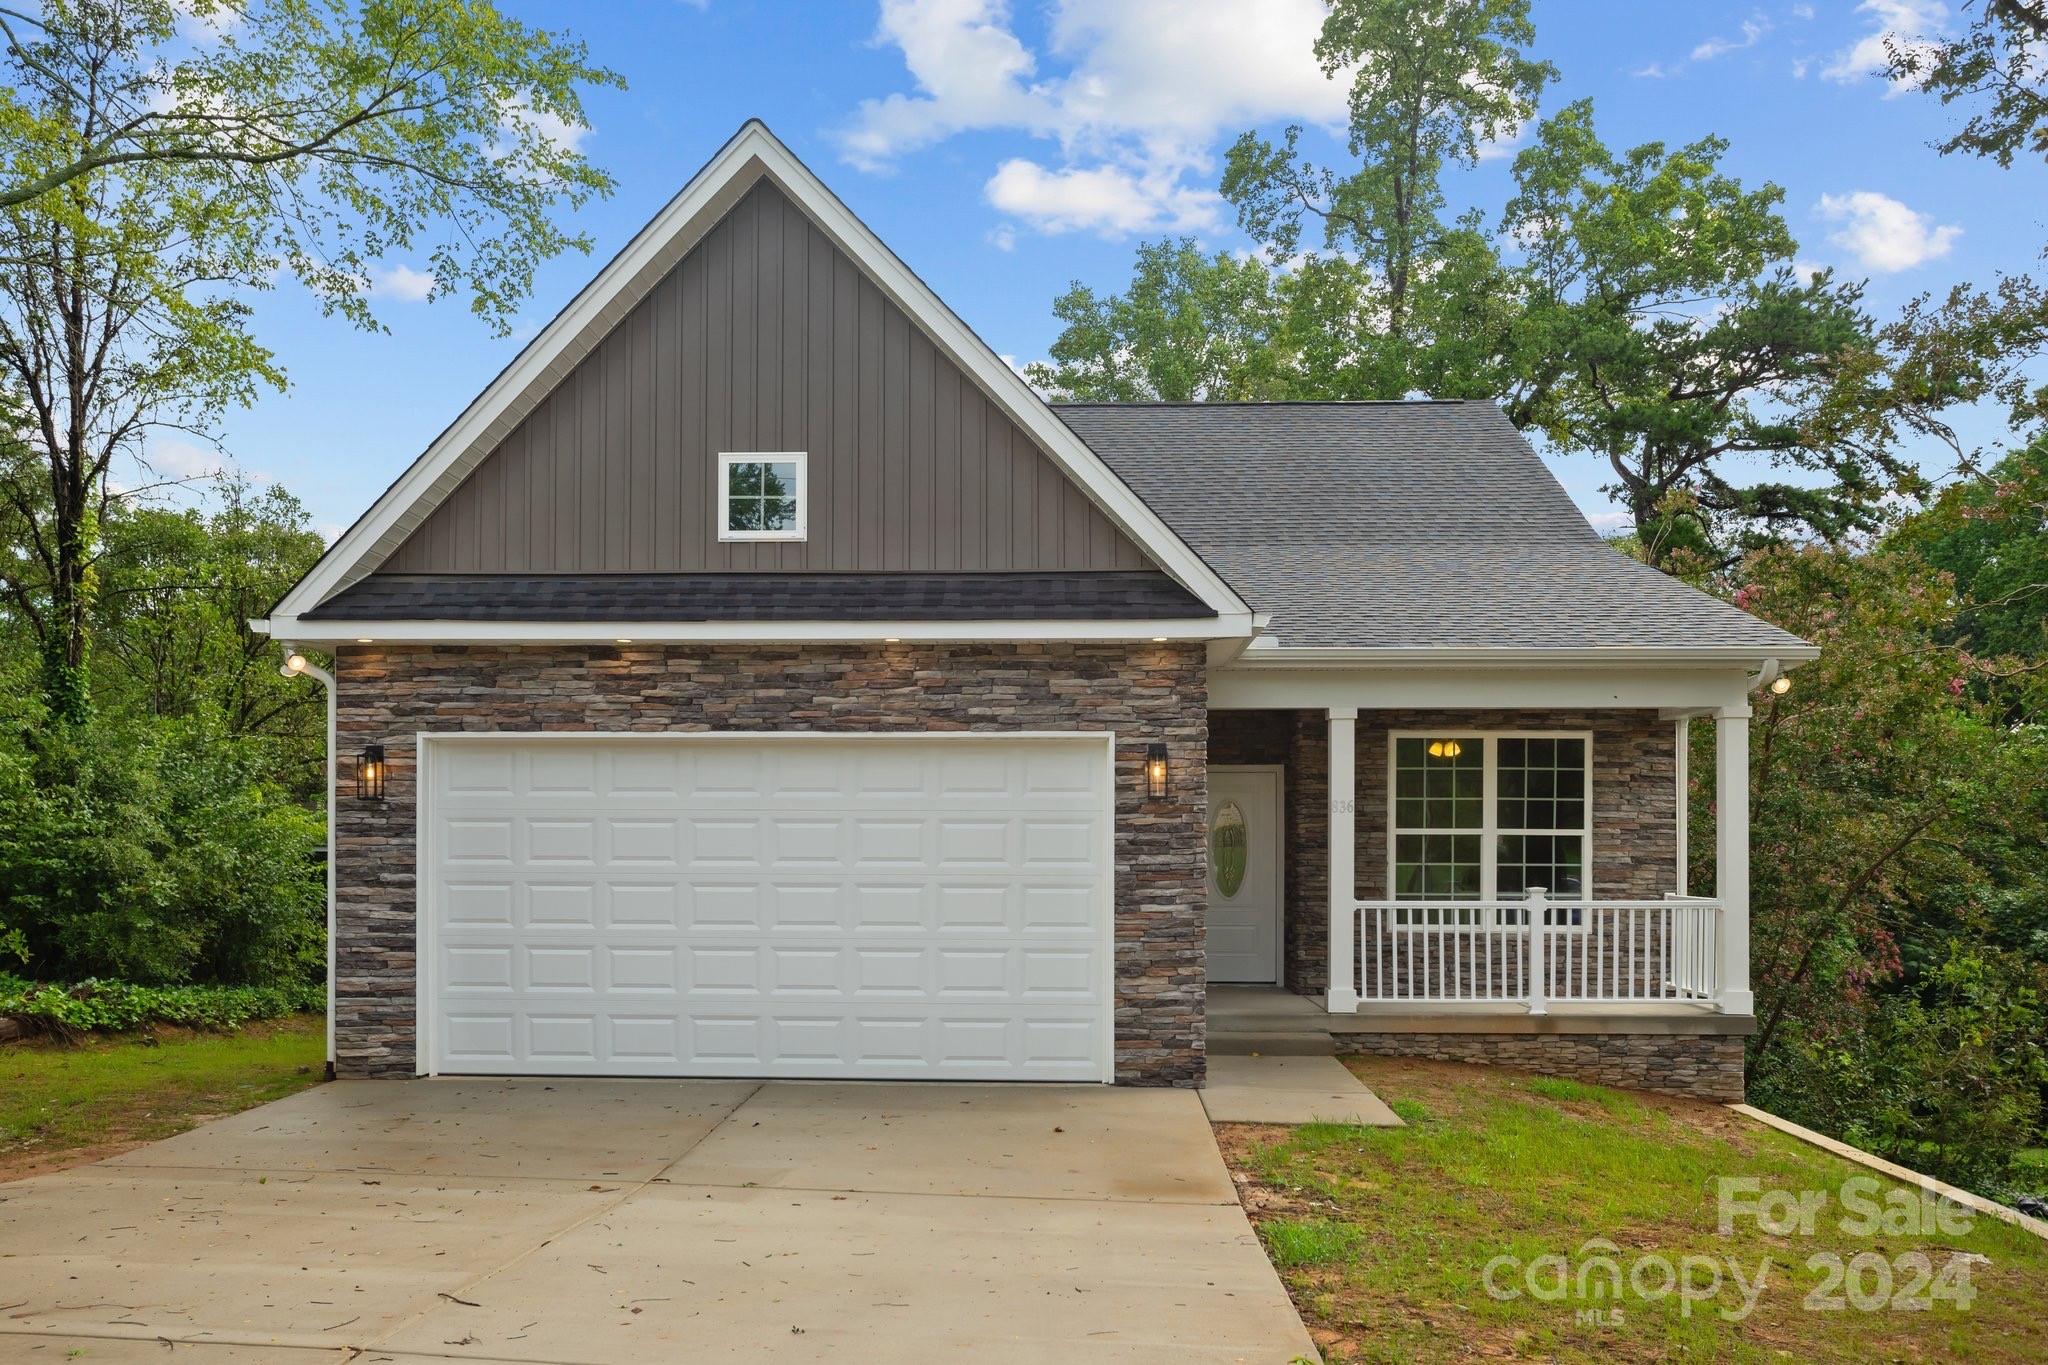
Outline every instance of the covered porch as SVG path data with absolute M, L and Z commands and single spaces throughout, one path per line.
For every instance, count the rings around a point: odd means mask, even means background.
M 1212 1026 L 1220 1050 L 1230 1037 L 1300 1030 L 1303 1006 L 1318 1014 L 1331 1035 L 1739 1035 L 1750 1030 L 1748 863 L 1748 697 L 1761 678 L 1733 660 L 1700 668 L 1650 667 L 1590 658 L 1544 667 L 1324 669 L 1299 665 L 1235 667 L 1213 674 L 1210 725 L 1212 876 L 1210 913 Z M 1271 775 L 1280 873 L 1270 977 L 1255 948 L 1259 909 L 1230 887 L 1233 842 L 1259 843 L 1236 830 L 1268 789 L 1249 775 Z M 1715 821 L 1711 884 L 1692 884 L 1686 794 L 1692 728 L 1713 726 Z

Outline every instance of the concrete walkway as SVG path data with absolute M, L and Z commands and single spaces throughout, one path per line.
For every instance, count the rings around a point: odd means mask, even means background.
M 1206 1087 L 1200 1095 L 1211 1122 L 1295 1125 L 1316 1122 L 1342 1123 L 1369 1126 L 1403 1126 L 1402 1120 L 1339 1061 L 1329 1056 L 1211 1056 Z
M 438 1080 L 331 1083 L 97 1165 L 0 1186 L 0 1359 L 157 1360 L 169 1342 L 200 1363 L 337 1359 L 591 1362 L 754 1359 L 1283 1362 L 1315 1352 L 1237 1202 L 1195 1093 L 1098 1087 L 684 1082 Z

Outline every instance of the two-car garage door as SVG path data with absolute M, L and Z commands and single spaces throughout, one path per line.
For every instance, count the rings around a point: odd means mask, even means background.
M 1111 759 L 1107 735 L 711 735 L 431 737 L 422 748 L 421 1069 L 449 1073 L 1109 1080 L 1111 1051 Z

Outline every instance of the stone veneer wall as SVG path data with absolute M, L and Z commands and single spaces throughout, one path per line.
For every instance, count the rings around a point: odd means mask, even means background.
M 1199 1085 L 1205 1074 L 1206 773 L 1208 757 L 1206 662 L 1201 645 L 565 646 L 547 648 L 348 646 L 337 651 L 339 753 L 351 756 L 371 742 L 387 746 L 389 799 L 378 804 L 340 797 L 337 826 L 337 1069 L 344 1075 L 410 1075 L 415 1065 L 416 733 L 423 731 L 920 731 L 1107 730 L 1116 731 L 1115 1048 L 1118 1081 L 1160 1085 Z M 1144 796 L 1142 764 L 1146 744 L 1167 742 L 1173 781 L 1166 801 Z
M 1621 1087 L 1641 1089 L 1730 1104 L 1744 1100 L 1744 1041 L 1740 1036 L 1664 1034 L 1375 1033 L 1338 1035 L 1336 1042 L 1340 1052 L 1501 1065 Z
M 1327 986 L 1327 804 L 1326 745 L 1321 714 L 1287 710 L 1226 710 L 1210 715 L 1210 765 L 1283 765 L 1283 824 L 1283 947 L 1286 987 L 1300 994 L 1320 996 Z
M 1389 734 L 1397 730 L 1590 730 L 1593 734 L 1593 894 L 1610 899 L 1655 899 L 1676 888 L 1676 773 L 1674 725 L 1646 711 L 1422 711 L 1360 710 L 1357 731 L 1356 875 L 1358 897 L 1373 900 L 1386 896 Z M 1285 756 L 1288 817 L 1286 985 L 1300 994 L 1319 995 L 1327 988 L 1327 721 L 1322 712 L 1224 712 L 1212 716 L 1212 730 L 1225 734 L 1247 724 L 1241 717 L 1281 714 L 1290 718 Z

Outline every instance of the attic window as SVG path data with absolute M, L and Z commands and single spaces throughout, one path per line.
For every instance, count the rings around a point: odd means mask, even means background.
M 750 452 L 719 454 L 719 517 L 718 538 L 722 541 L 801 541 L 806 538 L 807 494 L 805 474 L 806 456 L 803 452 Z

